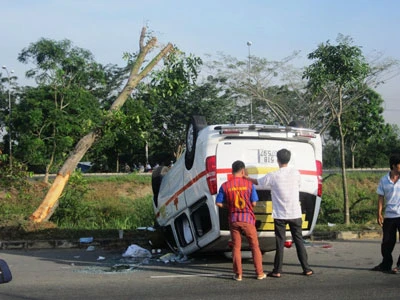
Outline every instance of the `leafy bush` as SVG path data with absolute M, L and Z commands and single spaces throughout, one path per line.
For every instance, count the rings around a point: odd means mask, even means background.
M 59 227 L 63 228 L 67 223 L 67 227 L 78 227 L 82 222 L 87 223 L 91 223 L 95 217 L 94 212 L 91 208 L 89 204 L 83 200 L 89 189 L 88 185 L 87 180 L 83 177 L 81 172 L 74 172 L 70 179 L 65 191 L 59 200 L 59 205 L 55 212 L 50 220 L 56 223 Z

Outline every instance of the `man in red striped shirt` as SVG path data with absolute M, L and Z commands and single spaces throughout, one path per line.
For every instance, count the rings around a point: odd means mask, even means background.
M 234 280 L 238 281 L 242 281 L 242 266 L 241 247 L 242 243 L 241 234 L 245 235 L 251 248 L 254 265 L 257 277 L 260 280 L 267 277 L 263 270 L 262 261 L 262 255 L 259 246 L 258 238 L 255 223 L 256 221 L 253 209 L 259 199 L 253 183 L 249 180 L 245 178 L 246 172 L 244 162 L 237 160 L 232 165 L 232 171 L 233 177 L 221 185 L 219 192 L 216 198 L 216 205 L 220 207 L 226 207 L 228 211 L 230 231 L 232 240 L 232 252 Z

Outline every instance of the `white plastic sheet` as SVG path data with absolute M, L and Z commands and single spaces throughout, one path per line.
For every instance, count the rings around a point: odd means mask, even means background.
M 122 255 L 124 257 L 146 258 L 151 258 L 152 256 L 151 252 L 150 251 L 139 246 L 132 243 Z

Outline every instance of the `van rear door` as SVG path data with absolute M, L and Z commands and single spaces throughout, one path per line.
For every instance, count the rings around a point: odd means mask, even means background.
M 310 140 L 275 139 L 245 138 L 232 138 L 226 139 L 219 143 L 217 149 L 217 173 L 218 187 L 229 178 L 232 163 L 236 160 L 242 160 L 246 165 L 250 177 L 255 178 L 259 178 L 270 172 L 277 170 L 279 167 L 277 161 L 276 154 L 280 149 L 285 148 L 291 151 L 292 155 L 289 165 L 297 169 L 301 174 L 300 200 L 302 204 L 303 218 L 303 230 L 309 230 L 313 221 L 316 204 L 316 197 L 318 189 L 318 179 L 316 167 L 316 161 L 314 145 Z M 257 187 L 260 201 L 255 210 L 258 222 L 256 227 L 261 231 L 273 231 L 273 220 L 271 216 L 272 210 L 270 191 Z M 221 225 L 221 230 L 225 227 Z M 317 206 L 319 210 L 319 203 Z
M 276 154 L 280 149 L 285 148 L 291 151 L 292 155 L 289 165 L 299 170 L 302 174 L 307 176 L 311 175 L 311 177 L 305 177 L 302 183 L 302 189 L 312 193 L 316 193 L 317 183 L 317 178 L 314 176 L 316 171 L 315 155 L 315 151 L 312 143 L 304 141 L 256 139 L 226 139 L 218 144 L 217 151 L 217 160 L 218 184 L 221 185 L 226 179 L 226 173 L 230 173 L 232 163 L 236 160 L 240 160 L 244 161 L 251 177 L 257 178 L 265 175 L 265 174 L 278 169 Z

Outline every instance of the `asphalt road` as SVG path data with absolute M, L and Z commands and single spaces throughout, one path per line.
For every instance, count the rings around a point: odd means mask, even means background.
M 108 251 L 100 248 L 88 252 L 86 248 L 76 249 L 16 250 L 1 250 L 0 257 L 8 262 L 13 274 L 13 281 L 0 285 L 0 300 L 28 299 L 32 300 L 61 299 L 204 299 L 246 299 L 305 299 L 309 300 L 350 299 L 400 299 L 400 274 L 388 274 L 370 271 L 380 260 L 380 240 L 356 240 L 352 241 L 328 241 L 308 242 L 307 247 L 310 263 L 316 273 L 310 278 L 300 274 L 301 270 L 296 257 L 295 248 L 285 249 L 284 270 L 280 279 L 270 278 L 260 281 L 255 279 L 252 262 L 248 259 L 244 259 L 244 278 L 242 282 L 232 280 L 232 261 L 220 256 L 195 256 L 179 262 L 164 262 L 159 258 L 166 253 L 161 253 L 148 260 L 141 260 L 121 257 L 126 249 Z M 265 254 L 263 258 L 265 271 L 271 271 L 274 252 Z M 395 249 L 396 260 L 400 250 L 400 246 Z

